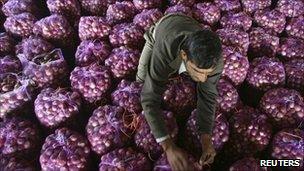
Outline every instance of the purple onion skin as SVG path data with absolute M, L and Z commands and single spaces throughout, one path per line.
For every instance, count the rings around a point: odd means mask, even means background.
M 22 64 L 23 68 L 23 74 L 27 76 L 33 80 L 37 85 L 39 88 L 54 87 L 61 84 L 67 76 L 68 75 L 68 71 L 67 64 L 63 56 L 61 49 L 54 49 L 54 50 L 46 54 L 42 54 L 37 56 L 31 60 L 26 59 L 26 58 L 23 54 L 19 55 L 18 56 L 18 57 Z
M 4 24 L 4 27 L 6 31 L 17 37 L 22 37 L 24 38 L 30 36 L 33 32 L 33 28 L 36 21 L 37 20 L 35 16 L 30 13 L 25 13 L 27 12 L 23 13 L 6 18 L 6 20 Z
M 286 75 L 287 79 L 287 85 L 290 89 L 291 88 L 298 90 L 300 92 L 304 92 L 304 69 L 303 71 L 304 65 L 304 59 L 295 59 L 289 61 L 284 64 L 285 66 Z
M 82 9 L 91 15 L 96 16 L 102 16 L 106 14 L 106 11 L 109 5 L 114 3 L 117 1 L 115 0 L 105 0 L 99 1 L 101 0 L 96 1 L 88 0 L 80 0 Z
M 220 22 L 223 27 L 230 28 L 237 28 L 245 30 L 243 31 L 247 31 L 251 28 L 252 24 L 252 18 L 247 14 L 243 12 L 238 12 L 240 13 L 229 13 L 221 18 Z
M 283 64 L 276 58 L 260 57 L 262 58 L 255 58 L 250 65 L 249 71 L 246 79 L 250 86 L 262 91 L 266 91 L 272 88 L 280 87 L 284 85 L 286 76 Z
M 185 131 L 186 148 L 194 154 L 198 156 L 195 157 L 200 157 L 202 150 L 201 139 L 201 135 L 198 131 L 197 114 L 196 110 L 197 109 L 193 110 L 186 124 Z M 217 110 L 215 117 L 214 126 L 212 134 L 212 142 L 216 151 L 220 151 L 228 140 L 229 138 L 229 124 L 224 114 L 218 111 Z
M 0 161 L 0 170 L 7 171 L 17 171 L 15 170 L 24 171 L 36 171 L 37 169 L 35 167 L 33 162 L 29 162 L 29 160 L 22 157 L 12 156 L 14 157 L 5 157 L 1 156 Z
M 236 51 L 235 48 L 232 48 L 227 46 L 223 46 L 222 49 L 223 49 L 222 56 L 223 54 L 224 64 L 224 68 L 222 74 L 222 76 L 229 80 L 233 83 L 233 85 L 237 86 L 241 84 L 245 81 L 247 73 L 248 73 L 249 66 L 249 62 L 247 56 L 245 56 Z
M 18 110 L 22 110 L 22 112 L 24 112 L 23 108 L 26 108 L 27 103 L 31 102 L 33 95 L 33 86 L 28 78 L 12 73 L 8 73 L 4 74 L 0 74 L 0 118 L 3 119 L 11 115 L 16 115 Z
M 270 6 L 271 6 L 271 0 L 241 0 L 243 8 L 246 13 L 251 13 L 251 14 L 258 10 L 261 10 L 266 8 Z
M 84 16 L 80 18 L 79 25 L 79 37 L 82 41 L 87 40 L 103 39 L 107 37 L 110 33 L 111 29 L 111 27 L 103 17 L 93 16 Z
M 228 11 L 240 11 L 241 9 L 241 4 L 239 0 L 214 0 L 215 4 L 220 8 L 220 10 L 225 12 Z
M 130 48 L 122 46 L 123 47 L 115 48 L 114 48 L 109 56 L 105 61 L 105 65 L 109 67 L 110 67 L 112 74 L 115 78 L 125 78 L 135 73 L 136 72 L 139 61 L 140 53 L 138 50 L 134 50 Z
M 167 157 L 164 152 L 159 159 L 158 159 L 154 165 L 153 171 L 173 171 L 173 170 L 170 165 L 167 159 Z M 192 156 L 188 154 L 187 153 L 188 160 L 188 164 L 191 169 L 191 171 L 201 171 L 202 169 L 202 168 L 196 159 Z
M 17 73 L 22 71 L 22 67 L 20 61 L 16 58 L 10 55 L 8 55 L 2 58 L 0 58 L 0 74 L 2 74 L 10 72 Z
M 162 17 L 163 17 L 163 13 L 158 9 L 153 9 L 147 10 L 145 9 L 140 13 L 135 16 L 133 20 L 133 23 L 139 26 L 144 30 L 146 31 Z
M 304 40 L 304 15 L 303 15 L 301 16 L 300 16 L 296 18 L 292 18 L 288 23 L 285 29 L 288 35 L 293 36 L 291 37 L 299 38 L 303 40 Z
M 54 128 L 59 126 L 59 125 L 68 121 L 72 118 L 79 114 L 80 107 L 81 103 L 81 97 L 78 93 L 70 91 L 67 89 L 61 89 L 45 88 L 47 89 L 43 89 L 37 97 L 34 103 L 35 109 L 35 113 L 38 119 L 43 126 L 50 128 Z
M 24 12 L 32 13 L 33 14 L 37 14 L 38 9 L 36 5 L 34 0 L 8 0 L 4 5 L 3 3 L 2 10 L 3 14 L 8 17 L 20 14 Z
M 133 18 L 138 12 L 136 8 L 132 2 L 128 1 L 123 1 L 121 2 L 116 2 L 113 4 L 109 5 L 108 10 L 107 8 L 106 15 L 107 21 L 113 25 L 132 21 Z
M 142 90 L 143 84 L 141 83 L 135 82 L 131 82 L 124 79 L 118 84 L 117 88 L 111 95 L 112 100 L 113 104 L 123 107 L 126 110 L 132 113 L 140 113 L 142 109 L 140 99 L 140 94 Z
M 168 7 L 165 12 L 164 14 L 166 15 L 172 13 L 183 14 L 188 16 L 191 17 L 193 16 L 193 14 L 190 7 L 183 5 L 173 5 L 175 6 Z
M 252 29 L 249 34 L 250 40 L 249 38 L 250 42 L 249 48 L 252 53 L 254 57 L 259 57 L 264 56 L 275 57 L 276 53 L 279 51 L 280 47 L 280 39 L 279 37 L 269 33 L 264 29 L 260 27 L 258 27 Z
M 193 6 L 196 0 L 169 0 L 170 2 L 170 4 L 171 6 L 176 5 L 180 5 L 189 6 L 189 7 Z
M 288 38 L 284 38 L 281 40 L 280 47 L 278 53 L 279 54 L 286 60 L 299 59 L 304 59 L 304 40 L 298 39 L 300 38 L 294 38 L 290 37 Z
M 139 117 L 139 126 L 135 133 L 134 138 L 135 143 L 138 148 L 143 152 L 147 154 L 152 158 L 155 159 L 159 157 L 163 151 L 163 150 L 159 143 L 156 142 L 155 137 L 154 137 L 146 120 L 143 111 Z M 168 111 L 163 111 L 162 113 L 167 127 L 170 132 L 169 134 L 175 139 L 177 135 L 178 131 L 178 127 L 173 113 Z
M 97 39 L 95 40 L 86 40 L 81 42 L 77 49 L 75 56 L 77 66 L 86 66 L 90 65 L 94 63 L 100 63 L 104 62 L 106 58 L 110 55 L 110 46 L 105 42 Z
M 239 105 L 240 98 L 238 94 L 237 90 L 230 82 L 225 80 L 226 79 L 220 79 L 217 85 L 218 94 L 217 101 L 219 105 L 219 109 L 224 112 L 229 112 L 237 107 L 238 103 Z
M 272 10 L 267 9 L 263 10 L 259 10 L 255 12 L 254 17 L 254 18 L 258 25 L 264 28 L 264 29 L 268 29 L 276 33 L 280 33 L 283 32 L 286 24 L 286 19 L 284 15 L 280 12 L 276 10 Z
M 76 20 L 80 18 L 81 14 L 81 11 L 79 2 L 76 0 L 47 0 L 47 6 L 51 14 L 59 14 L 64 16 L 72 20 Z
M 30 156 L 37 152 L 37 150 L 39 147 L 40 140 L 39 136 L 39 131 L 35 125 L 31 122 L 30 121 L 19 118 L 13 118 L 9 119 L 4 120 L 6 121 L 0 122 L 0 155 L 7 156 L 7 157 L 18 156 L 25 156 L 30 155 Z
M 103 67 L 97 64 L 93 64 L 85 67 L 75 67 L 75 69 L 71 72 L 70 79 L 72 88 L 76 91 L 80 93 L 87 102 L 92 103 L 97 102 L 104 99 L 106 94 L 107 94 L 112 85 L 111 76 L 109 69 L 105 67 Z
M 297 17 L 303 14 L 304 14 L 303 7 L 304 9 L 304 2 L 301 0 L 291 0 L 293 1 L 287 0 L 279 0 L 277 3 L 277 4 L 276 8 L 287 17 Z
M 18 55 L 23 54 L 28 60 L 32 60 L 35 56 L 45 53 L 50 52 L 50 51 L 55 49 L 53 45 L 47 41 L 42 38 L 38 36 L 31 36 L 28 38 L 24 39 L 17 45 L 16 46 L 16 54 Z
M 140 10 L 149 9 L 156 8 L 160 8 L 162 5 L 162 0 L 133 0 L 133 3 L 136 9 Z
M 267 171 L 270 170 L 265 167 L 261 167 L 259 162 L 260 161 L 252 157 L 246 157 L 248 158 L 244 158 L 237 161 L 230 166 L 229 171 L 244 171 L 248 170 L 253 171 Z
M 66 128 L 62 128 L 55 130 L 55 132 L 46 138 L 41 150 L 41 154 L 39 159 L 42 171 L 70 170 L 80 170 L 78 171 L 88 170 L 88 165 L 90 150 L 89 144 L 87 140 L 83 136 L 78 133 L 73 131 Z
M 98 108 L 94 110 L 93 114 L 90 118 L 86 127 L 86 134 L 91 145 L 93 151 L 99 155 L 104 155 L 112 150 L 126 146 L 131 140 L 132 130 L 127 127 L 128 122 L 125 120 L 128 115 L 122 107 L 116 106 L 105 105 Z
M 128 147 L 124 148 L 116 149 L 102 156 L 101 155 L 101 160 L 99 166 L 99 171 L 121 170 L 136 171 L 140 171 L 151 170 L 152 168 L 150 160 L 143 154 L 136 151 L 130 147 Z
M 211 25 L 215 24 L 216 23 L 220 20 L 221 15 L 220 14 L 220 10 L 217 6 L 212 3 L 207 2 L 205 3 L 198 3 L 194 5 L 194 12 L 193 10 L 194 18 L 195 18 L 201 22 L 205 22 Z
M 14 46 L 15 42 L 13 37 L 11 37 L 8 33 L 4 32 L 0 33 L 0 55 L 3 56 L 10 54 L 14 52 Z
M 265 93 L 260 102 L 260 107 L 268 116 L 272 122 L 274 126 L 278 128 L 278 129 L 287 128 L 295 128 L 299 126 L 304 117 L 304 103 L 303 99 L 300 94 L 300 93 L 295 90 L 282 88 L 277 88 L 279 89 L 272 89 Z

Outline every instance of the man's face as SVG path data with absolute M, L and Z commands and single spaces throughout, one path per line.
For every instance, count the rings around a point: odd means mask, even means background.
M 214 69 L 213 67 L 208 69 L 201 69 L 196 66 L 192 61 L 188 60 L 187 61 L 187 56 L 185 52 L 183 50 L 181 53 L 182 58 L 185 63 L 186 68 L 188 73 L 193 80 L 197 82 L 204 82 L 206 81 L 208 76 L 214 71 Z

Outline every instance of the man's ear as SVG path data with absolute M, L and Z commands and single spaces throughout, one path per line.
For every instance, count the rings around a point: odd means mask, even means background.
M 187 55 L 185 51 L 183 50 L 180 51 L 181 58 L 185 61 L 187 61 Z

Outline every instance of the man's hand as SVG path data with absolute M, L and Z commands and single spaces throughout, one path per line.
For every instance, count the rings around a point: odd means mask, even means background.
M 188 157 L 186 153 L 181 149 L 175 145 L 171 138 L 170 138 L 161 143 L 161 144 L 166 154 L 167 158 L 168 161 L 173 171 L 184 171 L 191 170 L 189 165 L 188 162 Z
M 216 152 L 213 146 L 211 136 L 207 134 L 202 134 L 201 138 L 202 148 L 202 155 L 200 159 L 200 165 L 208 165 L 213 163 L 215 155 L 216 155 Z

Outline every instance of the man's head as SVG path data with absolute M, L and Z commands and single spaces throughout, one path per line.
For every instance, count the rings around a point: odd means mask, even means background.
M 185 63 L 187 71 L 193 80 L 199 82 L 206 82 L 207 76 L 211 74 L 215 68 L 221 56 L 222 51 L 221 42 L 218 36 L 213 32 L 209 30 L 202 30 L 193 33 L 187 38 L 181 48 L 181 52 L 180 54 L 182 58 Z

